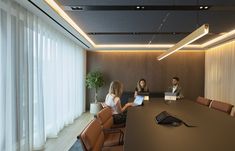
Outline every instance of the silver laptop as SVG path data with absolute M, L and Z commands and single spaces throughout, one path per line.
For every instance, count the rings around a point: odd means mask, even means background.
M 169 92 L 165 92 L 165 96 L 164 99 L 167 100 L 173 100 L 173 101 L 177 100 L 177 94 L 175 93 Z

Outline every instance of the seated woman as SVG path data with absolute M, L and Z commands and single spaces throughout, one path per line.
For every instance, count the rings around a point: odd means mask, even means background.
M 143 93 L 148 93 L 149 91 L 148 87 L 147 86 L 146 80 L 144 79 L 140 79 L 137 83 L 137 85 L 135 89 L 134 97 L 136 97 L 138 94 Z
M 114 124 L 121 124 L 126 122 L 126 111 L 128 107 L 133 106 L 133 103 L 127 103 L 123 108 L 121 105 L 120 97 L 121 97 L 123 90 L 123 84 L 121 82 L 117 81 L 112 81 L 110 85 L 109 92 L 106 96 L 105 103 L 108 106 L 112 109 L 113 113 Z

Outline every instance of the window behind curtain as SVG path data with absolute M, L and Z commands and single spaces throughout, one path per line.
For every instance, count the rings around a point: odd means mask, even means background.
M 0 0 L 0 90 L 0 151 L 16 151 L 14 150 L 24 151 L 43 148 L 47 137 L 56 137 L 59 132 L 65 126 L 72 123 L 84 110 L 85 98 L 85 86 L 84 82 L 85 74 L 85 62 L 86 54 L 84 50 L 74 42 L 65 36 L 41 19 L 11 0 L 6 1 Z

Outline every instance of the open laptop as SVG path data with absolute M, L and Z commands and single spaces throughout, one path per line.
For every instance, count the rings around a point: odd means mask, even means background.
M 173 100 L 173 101 L 177 100 L 177 94 L 175 93 L 169 92 L 165 92 L 165 96 L 164 99 L 167 100 L 171 100 L 169 101 Z
M 143 96 L 144 98 L 144 100 L 149 100 L 149 92 L 138 92 L 139 97 L 140 96 Z
M 137 95 L 135 98 L 134 103 L 133 101 L 133 106 L 137 106 L 142 105 L 144 100 L 144 96 Z

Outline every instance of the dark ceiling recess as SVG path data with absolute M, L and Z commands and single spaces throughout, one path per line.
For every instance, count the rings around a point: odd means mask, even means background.
M 60 23 L 52 17 L 46 12 L 42 9 L 36 4 L 31 0 L 28 0 L 32 5 L 38 9 L 48 17 L 51 19 L 57 24 L 70 34 L 72 36 L 85 46 L 87 48 L 91 48 L 86 44 L 81 40 L 81 39 L 76 36 L 66 28 Z
M 85 34 L 92 35 L 187 35 L 191 33 L 192 32 L 89 32 Z M 220 33 L 208 33 L 208 35 L 213 35 L 218 34 Z
M 139 5 L 135 6 L 68 6 L 72 9 L 70 10 L 79 11 L 121 11 L 125 10 L 132 11 L 153 11 L 151 10 L 159 11 L 163 10 L 184 11 L 203 11 L 210 10 L 211 6 L 212 7 L 214 6 L 202 5 L 166 5 L 160 5 L 150 6 Z
M 203 24 L 209 24 L 210 28 L 210 34 L 207 35 L 194 42 L 193 44 L 202 44 L 208 41 L 232 30 L 235 28 L 235 0 L 56 0 L 61 7 L 88 36 L 97 44 L 170 44 L 178 42 L 195 30 Z
M 180 34 L 187 35 L 191 33 L 189 32 L 90 32 L 86 34 L 91 35 L 153 35 L 157 34 L 168 35 L 182 35 Z

